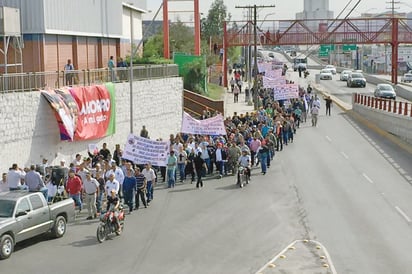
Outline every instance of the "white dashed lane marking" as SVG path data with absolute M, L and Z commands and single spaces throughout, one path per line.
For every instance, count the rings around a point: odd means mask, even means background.
M 349 159 L 348 155 L 344 152 L 342 150 L 341 154 L 345 159 Z
M 395 207 L 395 208 L 402 217 L 409 223 L 411 223 L 412 221 L 409 217 L 400 207 L 396 206 Z
M 328 136 L 324 137 L 330 142 L 332 142 L 331 138 Z
M 365 173 L 362 173 L 362 175 L 369 183 L 373 184 L 374 183 L 372 179 L 368 177 Z

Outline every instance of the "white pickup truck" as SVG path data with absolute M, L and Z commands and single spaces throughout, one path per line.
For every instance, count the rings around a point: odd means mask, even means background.
M 74 220 L 75 214 L 75 208 L 73 199 L 67 199 L 48 205 L 42 193 L 38 192 L 16 191 L 0 193 L 0 259 L 5 259 L 10 257 L 14 249 L 15 244 L 19 242 L 51 231 L 54 237 L 62 237 L 66 231 L 66 223 Z
M 412 81 L 412 73 L 405 73 L 403 77 L 401 78 L 401 82 L 407 82 L 411 83 Z

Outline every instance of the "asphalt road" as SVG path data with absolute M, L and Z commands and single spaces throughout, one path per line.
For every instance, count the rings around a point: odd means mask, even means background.
M 77 223 L 69 226 L 64 238 L 44 240 L 40 237 L 18 245 L 16 251 L 11 258 L 0 262 L 0 273 L 143 273 L 147 274 L 170 273 L 254 273 L 275 255 L 296 239 L 312 239 L 321 242 L 328 250 L 338 273 L 356 273 L 393 274 L 412 273 L 412 247 L 412 187 L 406 176 L 412 173 L 412 157 L 393 144 L 388 144 L 383 136 L 371 132 L 335 107 L 331 117 L 326 117 L 322 108 L 318 127 L 311 127 L 308 123 L 299 128 L 294 142 L 278 153 L 266 175 L 261 175 L 256 167 L 253 171 L 252 182 L 241 190 L 234 185 L 234 177 L 225 177 L 219 180 L 206 180 L 204 189 L 197 189 L 189 183 L 179 184 L 173 189 L 156 189 L 154 200 L 148 209 L 140 209 L 127 217 L 125 232 L 121 235 L 99 245 L 96 239 L 97 221 L 86 221 L 84 212 Z

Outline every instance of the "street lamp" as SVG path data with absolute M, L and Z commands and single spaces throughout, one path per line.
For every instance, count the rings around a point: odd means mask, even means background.
M 259 29 L 261 29 L 263 24 L 266 20 L 267 17 L 271 15 L 275 15 L 277 13 L 274 12 L 272 13 L 266 14 L 261 23 L 259 27 Z

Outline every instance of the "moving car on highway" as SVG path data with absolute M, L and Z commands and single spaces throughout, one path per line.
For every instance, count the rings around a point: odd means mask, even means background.
M 348 77 L 351 72 L 351 70 L 343 70 L 340 75 L 340 81 L 347 81 Z
M 326 69 L 322 69 L 320 72 L 320 80 L 332 80 L 332 74 L 330 70 Z
M 403 77 L 401 78 L 401 82 L 407 82 L 411 83 L 412 81 L 412 73 L 405 73 Z
M 331 65 L 326 65 L 324 69 L 325 69 L 329 70 L 334 76 L 336 74 L 336 70 L 335 66 Z
M 374 96 L 380 98 L 396 99 L 396 93 L 394 89 L 391 84 L 386 84 L 382 83 L 377 85 L 375 90 L 374 92 Z
M 357 72 L 353 72 L 349 74 L 347 82 L 347 87 L 361 87 L 365 88 L 366 86 L 366 80 L 363 75 L 362 73 Z

